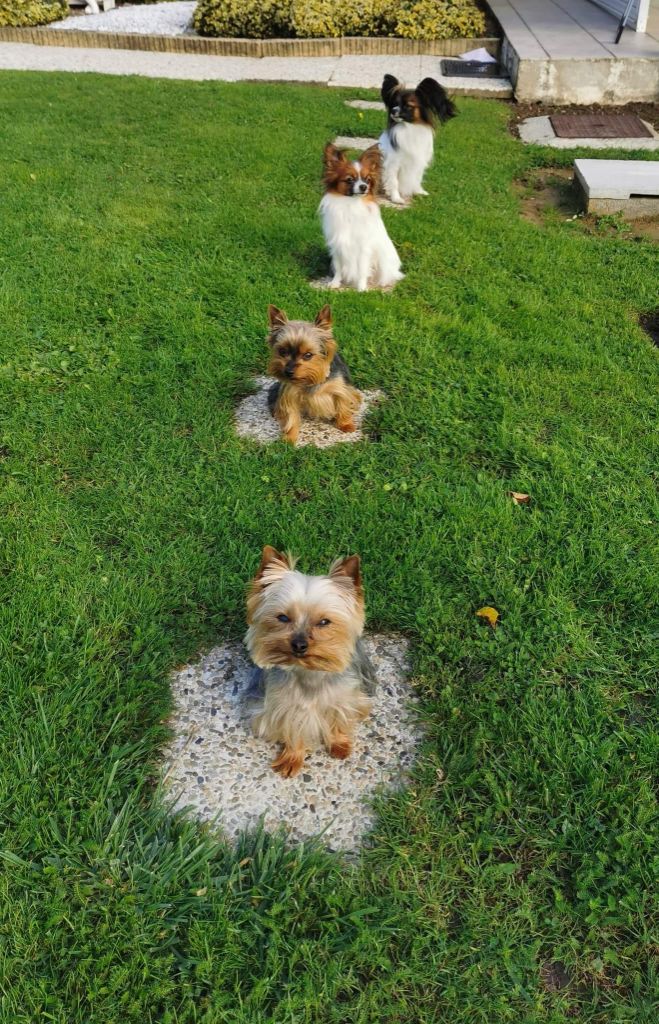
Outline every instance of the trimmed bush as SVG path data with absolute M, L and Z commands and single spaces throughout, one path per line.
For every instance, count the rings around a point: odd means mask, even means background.
M 196 31 L 205 36 L 249 38 L 264 38 L 287 37 L 291 35 L 290 18 L 290 0 L 200 0 L 196 7 L 193 24 Z
M 399 6 L 394 0 L 310 0 L 292 0 L 291 9 L 291 27 L 294 35 L 301 38 L 316 38 L 350 36 L 386 36 L 394 34 Z
M 272 38 L 280 37 L 319 38 L 350 36 L 376 37 L 381 36 L 395 36 L 413 39 L 443 39 L 483 35 L 485 28 L 485 19 L 474 0 L 199 0 L 194 17 L 194 28 L 202 35 L 219 37 Z
M 60 19 L 66 15 L 68 8 L 66 0 L 0 0 L 0 26 L 10 26 L 14 27 L 42 25 Z
M 399 37 L 423 40 L 431 40 L 479 36 L 484 34 L 486 26 L 484 14 L 469 0 L 416 0 L 416 2 L 404 3 L 397 19 L 394 34 Z

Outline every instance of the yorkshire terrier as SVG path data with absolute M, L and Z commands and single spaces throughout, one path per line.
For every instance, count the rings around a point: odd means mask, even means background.
M 394 76 L 387 74 L 384 78 L 381 93 L 382 99 L 387 109 L 388 121 L 386 131 L 380 136 L 379 143 L 383 158 L 383 169 L 382 180 L 384 192 L 393 203 L 402 204 L 415 195 L 428 195 L 423 188 L 423 177 L 433 158 L 435 118 L 443 123 L 457 114 L 454 105 L 441 85 L 432 78 L 425 78 L 414 90 L 405 88 Z
M 376 674 L 361 642 L 364 625 L 364 600 L 358 555 L 335 561 L 327 576 L 309 576 L 295 570 L 295 560 L 266 545 L 247 599 L 248 630 L 244 641 L 255 667 L 247 696 L 253 703 L 252 728 L 255 736 L 281 744 L 283 749 L 271 767 L 286 778 L 298 774 L 308 753 L 323 745 L 334 758 L 346 759 L 351 753 L 356 725 L 368 715 L 376 685 Z
M 354 417 L 361 404 L 361 395 L 352 385 L 348 367 L 338 354 L 337 345 L 332 333 L 332 319 L 330 307 L 326 305 L 320 310 L 313 323 L 288 319 L 286 313 L 271 304 L 268 309 L 270 358 L 268 373 L 277 379 L 268 392 L 269 410 L 281 426 L 284 439 L 296 444 L 303 416 L 335 422 L 338 429 L 344 432 L 353 432 L 356 428 Z
M 325 193 L 319 207 L 325 239 L 331 256 L 333 276 L 329 288 L 345 287 L 363 291 L 371 287 L 383 288 L 392 286 L 402 279 L 401 262 L 382 219 L 378 202 L 381 172 L 381 154 L 377 145 L 368 148 L 357 161 L 350 162 L 342 151 L 329 142 L 324 149 L 324 177 Z

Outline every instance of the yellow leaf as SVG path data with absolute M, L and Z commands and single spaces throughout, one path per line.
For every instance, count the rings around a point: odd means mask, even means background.
M 509 491 L 508 494 L 513 499 L 516 504 L 530 504 L 531 500 L 531 496 L 525 493 L 512 491 Z
M 490 627 L 494 629 L 496 628 L 499 617 L 499 612 L 494 608 L 490 606 L 485 606 L 476 611 L 475 615 L 486 620 Z
M 36 174 L 32 173 L 29 174 L 30 178 L 32 181 L 36 181 L 37 179 L 37 178 Z
M 199 897 L 206 895 L 206 894 L 208 890 L 206 886 L 203 887 L 195 891 L 195 895 Z

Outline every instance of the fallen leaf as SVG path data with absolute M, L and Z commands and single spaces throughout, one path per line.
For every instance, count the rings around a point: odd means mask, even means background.
M 29 174 L 30 178 L 32 181 L 36 181 L 37 179 L 37 178 L 36 174 L 32 173 Z
M 508 494 L 514 501 L 517 505 L 524 504 L 530 504 L 531 500 L 531 496 L 525 493 L 512 491 L 509 491 Z
M 499 617 L 499 612 L 494 608 L 490 606 L 485 606 L 476 611 L 476 616 L 485 619 L 493 630 L 496 628 Z
M 206 886 L 202 887 L 202 888 L 195 890 L 195 895 L 199 897 L 205 896 L 208 890 Z

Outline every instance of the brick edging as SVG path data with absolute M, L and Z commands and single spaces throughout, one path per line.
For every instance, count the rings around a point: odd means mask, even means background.
M 467 50 L 484 47 L 495 57 L 499 55 L 500 39 L 492 37 L 427 41 L 392 38 L 349 37 L 321 39 L 276 39 L 262 40 L 200 37 L 196 36 L 167 36 L 75 30 L 57 30 L 47 26 L 19 28 L 6 26 L 0 28 L 0 41 L 25 43 L 48 46 L 81 47 L 188 53 L 243 57 L 336 57 L 346 55 L 420 55 L 456 56 Z

